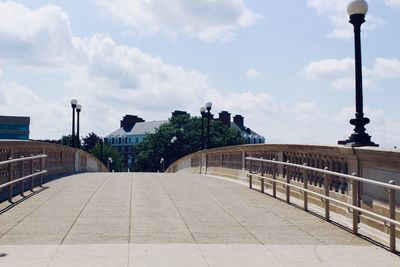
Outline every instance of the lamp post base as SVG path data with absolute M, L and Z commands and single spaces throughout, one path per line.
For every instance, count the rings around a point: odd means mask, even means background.
M 371 136 L 370 136 L 366 133 L 361 134 L 355 133 L 354 133 L 346 140 L 338 141 L 339 146 L 340 145 L 343 145 L 355 147 L 371 146 L 375 147 L 379 147 L 379 145 L 371 141 Z

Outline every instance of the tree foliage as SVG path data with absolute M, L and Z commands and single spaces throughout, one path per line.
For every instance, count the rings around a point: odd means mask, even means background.
M 93 148 L 100 143 L 101 138 L 98 135 L 93 132 L 90 132 L 86 137 L 82 138 L 83 143 L 82 148 L 82 149 L 86 151 L 90 151 Z
M 160 161 L 163 157 L 166 166 L 185 155 L 201 150 L 201 118 L 197 117 L 191 117 L 187 114 L 170 118 L 169 122 L 161 125 L 154 134 L 147 134 L 143 141 L 136 146 L 135 151 L 135 171 L 156 171 L 161 169 L 161 165 Z M 244 144 L 246 140 L 235 130 L 225 126 L 219 121 L 212 120 L 210 124 L 210 143 L 209 148 Z M 204 124 L 204 137 L 206 140 L 206 118 Z M 176 135 L 177 139 L 173 144 L 170 140 Z
M 103 148 L 103 155 L 101 155 L 101 144 L 97 144 L 88 151 L 96 157 L 101 161 L 107 166 L 108 157 L 112 159 L 111 168 L 111 170 L 117 171 L 118 172 L 123 170 L 123 166 L 122 159 L 120 153 L 109 145 L 104 143 Z
M 59 141 L 58 142 L 63 145 L 70 146 L 72 146 L 72 135 L 63 135 Z

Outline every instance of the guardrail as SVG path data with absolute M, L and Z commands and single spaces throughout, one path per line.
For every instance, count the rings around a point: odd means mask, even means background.
M 5 162 L 0 165 L 0 185 L 10 182 L 8 174 L 10 173 L 9 167 L 6 162 L 12 158 L 14 167 L 12 173 L 14 181 L 16 177 L 22 177 L 31 172 L 29 164 L 25 162 L 23 165 L 23 176 L 20 165 L 21 157 L 27 158 L 33 155 L 47 155 L 46 159 L 43 162 L 43 167 L 39 166 L 40 159 L 34 159 L 34 169 L 46 170 L 46 172 L 41 174 L 41 183 L 45 183 L 53 179 L 73 174 L 85 172 L 107 172 L 107 169 L 105 165 L 93 155 L 79 149 L 57 144 L 36 141 L 8 140 L 0 140 L 0 162 Z M 6 201 L 9 197 L 4 190 L 0 190 L 0 202 Z M 21 192 L 13 183 L 14 187 L 13 193 L 17 194 Z M 35 178 L 35 184 L 37 181 Z
M 0 189 L 1 191 L 8 187 L 8 201 L 12 203 L 12 199 L 14 195 L 13 186 L 14 184 L 19 183 L 22 185 L 19 191 L 21 196 L 24 196 L 24 192 L 26 191 L 25 184 L 26 180 L 30 179 L 30 190 L 33 191 L 34 185 L 34 179 L 39 176 L 40 179 L 39 184 L 41 187 L 43 183 L 43 175 L 47 173 L 47 170 L 44 170 L 44 159 L 48 156 L 41 154 L 39 155 L 32 155 L 29 157 L 20 156 L 22 157 L 16 159 L 10 158 L 8 160 L 0 162 L 0 167 L 7 166 L 5 172 L 2 172 L 2 176 L 0 181 L 8 181 L 0 184 Z
M 259 158 L 245 157 L 246 161 L 249 162 L 248 169 L 249 187 L 253 189 L 253 176 L 259 178 L 261 182 L 261 192 L 264 193 L 264 180 L 269 181 L 272 185 L 272 195 L 276 198 L 276 184 L 280 184 L 284 186 L 286 193 L 286 202 L 290 204 L 290 198 L 291 188 L 299 190 L 303 195 L 304 202 L 303 207 L 305 211 L 308 211 L 308 193 L 318 197 L 325 203 L 325 220 L 330 221 L 330 201 L 346 207 L 352 214 L 353 229 L 353 234 L 358 234 L 359 214 L 363 213 L 383 221 L 385 225 L 389 227 L 389 247 L 392 252 L 396 252 L 396 225 L 400 227 L 400 222 L 396 220 L 395 216 L 396 198 L 395 199 L 396 191 L 400 191 L 400 186 L 395 185 L 393 179 L 386 183 L 372 180 L 356 176 L 356 172 L 351 175 L 330 171 L 327 166 L 323 169 L 313 167 L 309 167 L 306 163 L 302 165 L 293 163 Z M 386 190 L 389 196 L 389 217 L 384 216 L 375 212 L 364 209 L 360 207 L 359 198 L 359 189 L 364 183 L 380 187 Z M 330 197 L 329 191 L 332 186 L 333 177 L 339 177 L 345 180 L 345 184 L 350 184 L 350 186 L 352 204 Z M 308 189 L 311 173 L 323 174 L 322 182 L 324 190 L 324 195 Z M 303 183 L 303 187 L 291 184 L 291 180 L 295 177 Z M 286 181 L 281 181 L 277 179 L 278 173 L 278 166 L 282 166 L 282 173 L 281 177 Z M 269 173 L 271 177 L 264 176 Z M 256 167 L 254 163 L 260 163 Z

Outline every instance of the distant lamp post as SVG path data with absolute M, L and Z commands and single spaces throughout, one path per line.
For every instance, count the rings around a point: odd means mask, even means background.
M 171 144 L 175 143 L 177 141 L 177 137 L 175 136 L 170 140 Z
M 379 146 L 371 141 L 371 136 L 368 135 L 364 126 L 371 121 L 366 117 L 364 117 L 363 108 L 363 96 L 362 73 L 361 44 L 361 26 L 365 21 L 365 16 L 368 10 L 368 3 L 364 0 L 353 0 L 348 6 L 347 11 L 350 17 L 350 22 L 354 27 L 355 53 L 355 101 L 356 109 L 355 118 L 350 120 L 350 124 L 355 126 L 354 131 L 348 139 L 343 141 L 338 141 L 338 144 L 345 145 L 349 145 L 357 147 L 366 146 Z
M 210 148 L 210 123 L 211 115 L 210 111 L 212 107 L 212 103 L 211 102 L 207 102 L 205 105 L 205 107 L 207 111 L 207 140 L 205 148 L 207 149 Z
M 111 171 L 111 165 L 113 161 L 111 157 L 109 157 L 107 161 L 107 168 L 110 173 Z
M 100 161 L 104 163 L 103 154 L 104 156 L 104 149 L 103 138 L 100 138 L 100 142 L 99 140 L 100 146 Z
M 205 147 L 204 136 L 204 118 L 206 113 L 206 109 L 205 107 L 201 107 L 200 109 L 201 119 L 201 149 L 202 151 Z
M 76 143 L 78 148 L 82 147 L 81 146 L 80 137 L 80 113 L 82 109 L 82 105 L 81 104 L 77 104 L 76 108 L 77 116 L 77 130 Z
M 72 134 L 71 138 L 72 143 L 72 147 L 76 147 L 75 142 L 75 110 L 77 106 L 78 102 L 76 99 L 72 99 L 71 101 L 72 113 Z
M 164 158 L 161 158 L 160 161 L 160 166 L 161 172 L 164 172 L 165 167 L 165 163 Z

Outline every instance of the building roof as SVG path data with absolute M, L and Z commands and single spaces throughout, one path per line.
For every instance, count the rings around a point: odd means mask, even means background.
M 243 137 L 257 138 L 261 137 L 259 138 L 265 139 L 262 135 L 258 134 L 250 129 L 244 126 L 243 128 L 239 127 L 236 123 L 232 122 L 231 123 L 231 128 L 232 128 L 238 131 L 242 134 Z
M 155 133 L 156 129 L 160 127 L 163 124 L 168 122 L 167 120 L 163 120 L 161 121 L 157 121 L 141 122 L 137 122 L 131 130 L 131 131 L 127 132 L 121 127 L 112 133 L 104 137 L 107 138 L 120 137 L 125 136 L 140 135 L 144 135 L 147 133 Z

